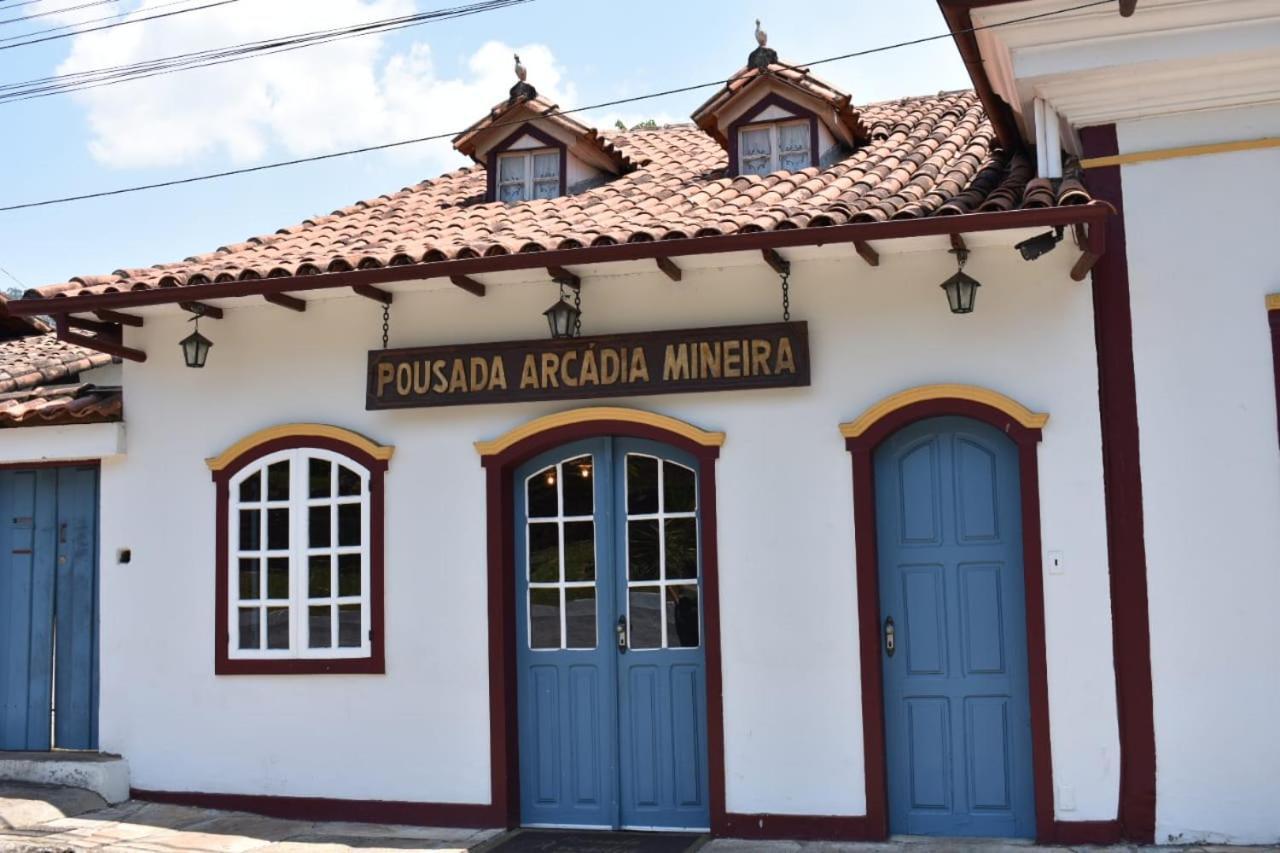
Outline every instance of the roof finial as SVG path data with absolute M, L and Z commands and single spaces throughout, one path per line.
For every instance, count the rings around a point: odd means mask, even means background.
M 755 19 L 755 38 L 758 44 L 757 48 L 750 53 L 748 60 L 748 68 L 764 70 L 769 66 L 778 62 L 777 52 L 767 46 L 768 34 L 761 27 L 761 20 Z
M 537 91 L 531 84 L 526 83 L 527 71 L 518 54 L 514 54 L 515 66 L 515 73 L 518 79 L 517 83 L 510 89 L 509 93 L 511 102 L 518 100 L 531 100 L 537 97 Z
M 522 63 L 518 54 L 514 54 L 515 66 L 515 73 L 519 82 L 525 82 L 527 78 L 527 70 Z

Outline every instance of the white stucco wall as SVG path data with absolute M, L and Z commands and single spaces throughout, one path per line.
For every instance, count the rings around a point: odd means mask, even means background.
M 1274 723 L 1280 700 L 1280 624 L 1274 609 L 1280 598 L 1280 474 L 1272 352 L 1264 296 L 1280 290 L 1280 265 L 1276 260 L 1280 150 L 1273 149 L 1151 162 L 1122 168 L 1132 303 L 1151 622 L 1157 757 L 1157 841 L 1225 840 L 1239 842 L 1280 841 L 1280 743 Z M 1121 153 L 1280 135 L 1280 107 L 1122 124 L 1118 132 Z
M 103 552 L 133 548 L 131 565 L 102 564 L 102 746 L 127 755 L 139 788 L 478 803 L 489 801 L 484 480 L 472 443 L 569 404 L 546 403 L 381 412 L 363 410 L 366 350 L 378 346 L 380 305 L 358 298 L 312 302 L 305 315 L 268 306 L 229 309 L 223 321 L 201 324 L 216 345 L 200 373 L 183 368 L 176 343 L 190 327 L 177 315 L 149 317 L 144 330 L 127 329 L 128 343 L 150 353 L 146 364 L 128 364 L 130 454 L 103 466 Z M 793 317 L 810 321 L 813 385 L 806 389 L 677 395 L 608 401 L 650 409 L 728 434 L 717 469 L 727 798 L 730 811 L 856 815 L 865 811 L 850 463 L 837 427 L 886 395 L 914 385 L 949 381 L 989 386 L 1051 415 L 1039 454 L 1044 548 L 1065 553 L 1066 572 L 1045 577 L 1053 759 L 1056 782 L 1068 794 L 1061 820 L 1114 818 L 1118 760 L 1092 311 L 1089 288 L 1066 278 L 1073 254 L 1062 249 L 1031 265 L 1006 246 L 975 251 L 967 269 L 984 282 L 973 316 L 950 316 L 937 284 L 955 269 L 945 252 L 886 254 L 875 271 L 857 259 L 795 263 Z M 328 421 L 397 447 L 387 478 L 386 676 L 217 677 L 213 676 L 214 490 L 203 460 L 259 428 L 289 421 Z M 781 309 L 777 278 L 756 258 L 746 267 L 688 271 L 680 284 L 654 273 L 585 280 L 583 295 L 586 334 L 777 320 Z M 398 294 L 391 319 L 391 346 L 542 337 L 551 282 L 493 287 L 483 301 L 457 290 Z

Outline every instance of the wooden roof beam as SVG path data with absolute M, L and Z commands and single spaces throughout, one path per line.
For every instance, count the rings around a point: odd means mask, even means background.
M 118 340 L 120 336 L 120 325 L 112 323 L 78 317 L 68 314 L 59 316 L 64 318 L 68 326 L 101 335 L 105 335 L 113 339 Z
M 856 252 L 870 267 L 879 267 L 880 259 L 878 252 L 865 241 L 855 240 L 853 244 Z
M 180 309 L 196 315 L 202 318 L 217 319 L 223 319 L 224 314 L 222 309 L 214 306 L 199 302 L 191 301 L 183 301 L 178 303 Z
M 369 285 L 362 285 L 358 284 L 352 286 L 353 292 L 366 298 L 380 302 L 385 305 L 391 305 L 393 301 L 393 294 L 385 290 Z
M 305 301 L 296 297 L 282 293 L 268 293 L 263 295 L 264 301 L 298 312 L 305 312 L 307 305 Z
M 661 272 L 667 276 L 670 280 L 677 282 L 682 281 L 682 271 L 678 265 L 668 257 L 659 256 L 655 258 L 656 263 Z
M 120 358 L 142 363 L 147 360 L 146 353 L 137 349 L 123 346 L 118 339 L 112 340 L 99 336 L 90 336 L 71 331 L 68 314 L 58 314 L 55 319 L 57 338 L 65 342 L 90 349 Z
M 789 275 L 790 271 L 790 262 L 785 259 L 774 249 L 769 248 L 765 248 L 761 250 L 765 262 L 779 275 L 782 276 Z
M 458 287 L 477 297 L 482 297 L 486 295 L 486 286 L 482 283 L 466 275 L 453 275 L 449 277 L 453 284 Z
M 962 233 L 956 232 L 950 233 L 950 243 L 953 250 L 958 252 L 961 251 L 967 252 L 969 250 L 965 241 Z
M 563 284 L 575 290 L 579 290 L 581 286 L 581 282 L 580 277 L 565 268 L 558 266 L 548 266 L 546 269 L 551 278 L 558 283 Z
M 1127 18 L 1133 15 L 1136 9 L 1137 0 L 1120 0 L 1119 7 L 1120 15 Z
M 143 317 L 107 309 L 101 309 L 94 312 L 99 319 L 105 322 L 134 327 L 143 327 L 144 321 Z

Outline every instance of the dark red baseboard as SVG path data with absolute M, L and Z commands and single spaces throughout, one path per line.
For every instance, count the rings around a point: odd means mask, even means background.
M 160 803 L 248 812 L 278 818 L 317 821 L 345 821 L 467 828 L 501 828 L 506 826 L 506 818 L 491 805 L 362 800 L 331 798 L 180 792 L 131 789 L 131 796 L 135 799 Z
M 1118 820 L 1106 820 L 1104 821 L 1054 821 L 1052 825 L 1053 838 L 1043 840 L 1045 843 L 1098 845 L 1115 844 L 1123 840 L 1123 834 Z
M 714 834 L 722 837 L 773 840 L 836 840 L 859 841 L 882 840 L 885 836 L 874 827 L 866 816 L 822 816 L 754 813 L 726 813 L 724 817 L 724 824 Z

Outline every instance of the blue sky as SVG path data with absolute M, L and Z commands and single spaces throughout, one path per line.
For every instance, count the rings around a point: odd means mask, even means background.
M 753 46 L 754 17 L 761 17 L 771 44 L 786 61 L 804 62 L 947 31 L 934 0 L 812 0 L 785 3 L 762 0 L 650 0 L 642 5 L 582 0 L 534 0 L 526 5 L 280 55 L 73 94 L 0 105 L 0 205 L 103 190 L 460 129 L 507 95 L 512 48 L 521 50 L 532 84 L 570 108 L 726 77 L 741 66 Z M 174 261 L 413 183 L 464 163 L 442 142 L 118 197 L 0 214 L 0 266 L 28 288 L 127 267 Z M 228 6 L 0 52 L 0 83 L 13 82 L 455 5 L 461 0 L 241 0 Z M 814 72 L 866 102 L 966 87 L 970 84 L 950 39 L 815 67 Z M 684 121 L 714 88 L 593 112 L 585 118 L 599 126 L 643 120 Z M 174 0 L 125 0 L 0 27 L 0 38 L 88 18 L 173 4 Z M 0 0 L 0 18 L 63 10 L 84 0 L 47 0 L 9 10 L 10 0 Z M 0 272 L 0 290 L 16 284 Z

